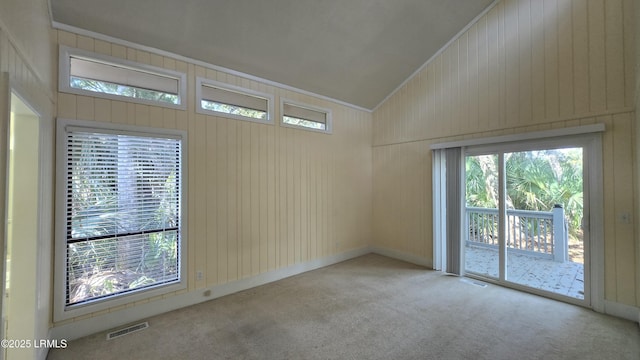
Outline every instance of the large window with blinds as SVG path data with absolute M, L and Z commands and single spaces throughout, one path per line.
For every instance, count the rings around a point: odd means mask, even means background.
M 58 129 L 58 200 L 59 210 L 57 259 L 60 266 L 57 286 L 66 311 L 128 295 L 144 296 L 145 290 L 158 290 L 182 283 L 183 223 L 182 187 L 185 181 L 182 174 L 184 135 L 178 132 L 158 132 L 154 129 L 108 128 L 90 123 L 59 120 Z
M 296 102 L 290 100 L 282 99 L 281 104 L 282 125 L 286 127 L 302 128 L 302 129 L 322 132 L 331 133 L 331 110 L 320 108 Z
M 196 80 L 196 94 L 197 98 L 196 111 L 201 114 L 219 116 L 242 120 L 265 123 L 273 123 L 273 96 L 269 94 L 259 92 L 211 80 L 199 77 Z

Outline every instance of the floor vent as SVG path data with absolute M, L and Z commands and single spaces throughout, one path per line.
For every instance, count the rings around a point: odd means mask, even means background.
M 461 278 L 460 281 L 463 282 L 477 286 L 482 287 L 487 287 L 487 284 L 482 282 L 473 280 L 466 278 Z
M 107 334 L 107 340 L 111 340 L 116 338 L 130 334 L 134 332 L 140 331 L 145 329 L 149 327 L 149 326 L 148 322 L 144 322 L 138 324 L 132 325 L 125 328 L 114 331 Z

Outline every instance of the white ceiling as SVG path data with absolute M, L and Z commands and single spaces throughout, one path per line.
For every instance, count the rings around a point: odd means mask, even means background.
M 371 110 L 377 105 L 495 0 L 176 0 L 50 0 L 53 23 L 68 25 L 181 55 L 325 96 Z

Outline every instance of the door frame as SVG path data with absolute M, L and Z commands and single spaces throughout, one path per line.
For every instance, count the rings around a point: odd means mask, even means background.
M 3 71 L 0 75 L 0 103 L 0 136 L 5 143 L 0 142 L 0 160 L 2 163 L 0 166 L 0 217 L 6 224 L 7 215 L 7 198 L 9 182 L 8 183 L 7 178 L 9 167 L 9 161 L 8 161 L 10 141 L 9 129 L 11 106 L 11 88 L 9 78 L 9 74 Z M 2 287 L 0 299 L 0 338 L 6 339 L 5 328 L 5 311 L 6 285 L 6 275 L 7 271 L 6 267 L 7 227 L 5 224 L 0 232 L 0 259 L 2 272 L 1 279 L 2 279 L 1 286 Z M 4 359 L 5 355 L 6 349 L 0 349 L 0 359 Z
M 587 176 L 589 170 L 585 168 L 591 160 L 588 151 L 590 135 L 575 136 L 524 141 L 515 143 L 504 143 L 464 147 L 462 157 L 484 155 L 494 155 L 498 157 L 498 182 L 499 209 L 498 213 L 499 231 L 499 255 L 498 278 L 485 277 L 480 274 L 467 273 L 465 267 L 461 267 L 463 275 L 538 294 L 559 300 L 587 307 L 591 307 L 591 248 L 592 240 L 588 225 L 591 214 L 590 205 L 591 192 L 589 188 L 590 181 Z M 507 219 L 506 212 L 506 203 L 504 197 L 507 191 L 506 186 L 506 169 L 505 156 L 508 153 L 562 149 L 565 148 L 580 148 L 582 152 L 583 201 L 584 215 L 584 230 L 583 234 L 584 258 L 583 266 L 584 272 L 584 298 L 580 299 L 529 286 L 508 280 L 507 276 L 509 272 L 506 258 L 509 250 L 506 245 L 506 236 L 505 232 Z M 463 260 L 466 255 L 464 251 L 464 243 L 467 233 L 463 225 L 461 236 L 461 247 Z M 462 174 L 461 179 L 463 185 L 466 179 L 465 168 L 463 165 L 461 169 Z M 466 204 L 464 191 L 462 195 L 461 208 L 465 209 Z
M 12 101 L 12 96 L 16 96 L 37 117 L 38 125 L 38 136 L 32 140 L 38 142 L 38 165 L 37 194 L 38 208 L 36 214 L 36 251 L 34 264 L 36 277 L 36 295 L 34 313 L 34 341 L 41 339 L 48 339 L 50 335 L 49 325 L 51 321 L 50 300 L 51 282 L 49 278 L 51 261 L 51 252 L 50 235 L 52 223 L 52 191 L 53 183 L 51 179 L 53 157 L 53 144 L 52 137 L 48 136 L 51 132 L 52 124 L 46 116 L 48 112 L 43 109 L 50 110 L 47 96 L 37 96 L 27 90 L 23 82 L 6 72 L 0 72 L 0 135 L 3 139 L 0 143 L 0 210 L 0 217 L 5 220 L 5 225 L 0 232 L 0 257 L 2 272 L 2 287 L 0 299 L 0 337 L 6 338 L 4 321 L 6 316 L 5 311 L 6 286 L 7 274 L 6 262 L 7 234 L 6 218 L 7 218 L 9 182 L 7 177 L 9 173 L 10 125 Z M 47 348 L 34 349 L 35 353 L 44 354 Z M 0 351 L 0 360 L 4 358 L 4 351 Z

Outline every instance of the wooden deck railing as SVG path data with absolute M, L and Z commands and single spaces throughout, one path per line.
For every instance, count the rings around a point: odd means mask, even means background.
M 507 209 L 507 225 L 505 229 L 507 247 L 512 251 L 522 251 L 536 256 L 553 259 L 562 262 L 566 261 L 568 257 L 568 234 L 564 214 L 564 210 L 561 206 L 557 205 L 549 212 Z M 471 245 L 498 247 L 498 209 L 471 207 L 466 207 L 466 228 L 469 229 L 467 243 Z

